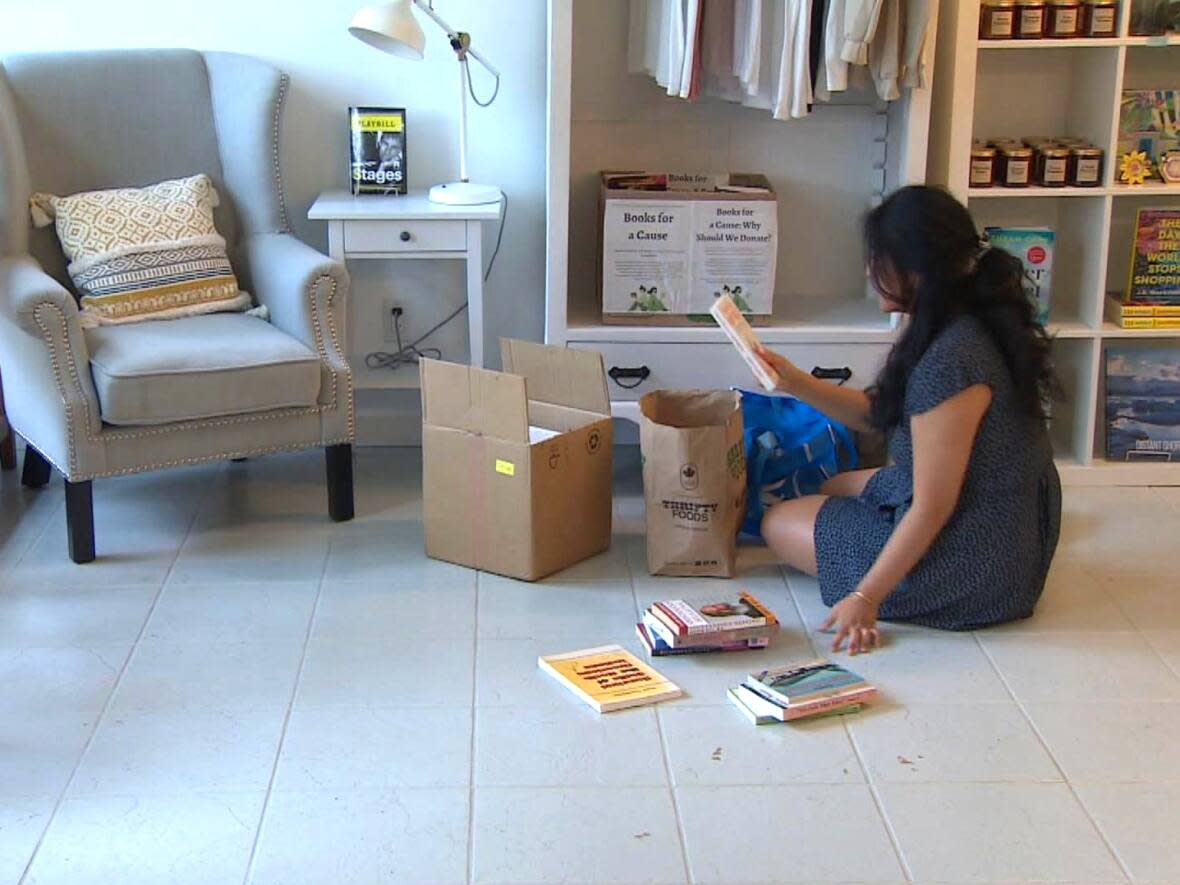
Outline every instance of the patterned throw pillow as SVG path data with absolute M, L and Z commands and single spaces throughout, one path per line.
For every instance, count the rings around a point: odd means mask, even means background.
M 249 308 L 250 297 L 240 291 L 226 252 L 226 244 L 213 225 L 213 209 L 219 201 L 209 176 L 201 174 L 186 178 L 166 181 L 144 188 L 125 188 L 85 192 L 66 197 L 37 193 L 29 199 L 33 222 L 41 228 L 56 219 L 56 232 L 69 263 L 68 271 L 79 294 L 84 324 L 116 324 Z

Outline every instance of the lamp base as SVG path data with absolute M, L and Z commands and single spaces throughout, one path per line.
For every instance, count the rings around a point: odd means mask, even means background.
M 442 204 L 457 205 L 475 205 L 497 203 L 501 201 L 501 191 L 497 186 L 477 184 L 469 182 L 451 182 L 431 187 L 429 193 L 430 201 Z

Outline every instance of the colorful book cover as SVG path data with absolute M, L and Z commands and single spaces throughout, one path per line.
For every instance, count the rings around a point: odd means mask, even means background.
M 403 108 L 351 107 L 349 111 L 350 141 L 350 182 L 352 194 L 404 195 L 407 191 L 406 148 L 406 114 Z
M 1127 301 L 1180 300 L 1180 208 L 1140 208 L 1137 214 L 1135 236 L 1132 248 Z
M 1055 232 L 1049 228 L 1021 227 L 987 227 L 985 231 L 985 237 L 991 245 L 1003 249 L 1021 260 L 1024 270 L 1024 286 L 1026 294 L 1037 309 L 1037 321 L 1042 325 L 1048 323 L 1052 290 L 1052 274 L 1055 240 Z
M 750 673 L 744 684 L 753 691 L 765 698 L 782 706 L 787 707 L 823 696 L 829 696 L 861 689 L 868 685 L 860 676 L 835 663 L 820 659 L 797 664 L 763 670 Z
M 1173 346 L 1137 346 L 1129 344 L 1108 344 L 1106 350 L 1105 368 L 1107 445 L 1107 459 L 1118 461 L 1148 461 L 1163 462 L 1180 461 L 1180 349 Z
M 710 313 L 744 360 L 762 387 L 769 392 L 777 390 L 781 380 L 777 373 L 757 356 L 757 349 L 762 343 L 739 308 L 728 295 L 722 294 L 713 304 Z
M 697 605 L 679 599 L 656 602 L 652 607 L 653 613 L 676 631 L 681 636 L 777 625 L 777 617 L 752 594 L 742 591 L 736 599 L 729 598 Z
M 538 660 L 539 667 L 549 674 L 600 713 L 658 702 L 681 696 L 681 689 L 652 668 L 618 645 L 609 645 L 556 655 L 541 656 Z
M 657 616 L 654 609 L 650 608 L 644 613 L 643 620 L 645 628 L 653 635 L 675 649 L 686 648 L 706 648 L 733 643 L 760 641 L 762 645 L 768 644 L 770 635 L 777 631 L 777 626 L 767 626 L 736 630 L 680 636 L 663 620 Z
M 742 651 L 767 647 L 769 640 L 767 636 L 707 645 L 673 646 L 657 633 L 651 630 L 647 624 L 641 622 L 636 625 L 636 632 L 651 657 L 704 653 Z
M 1156 166 L 1167 151 L 1180 149 L 1180 89 L 1124 90 L 1120 105 L 1118 157 L 1130 151 L 1144 151 Z

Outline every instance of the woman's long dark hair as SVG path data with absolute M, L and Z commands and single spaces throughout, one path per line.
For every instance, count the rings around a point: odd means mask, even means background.
M 1051 341 L 1036 320 L 1035 311 L 1022 286 L 1023 266 L 1019 260 L 1002 249 L 984 247 L 968 210 L 945 190 L 913 185 L 896 191 L 865 217 L 864 235 L 872 281 L 876 289 L 911 315 L 908 323 L 892 350 L 871 392 L 873 425 L 888 431 L 902 423 L 907 378 L 937 335 L 955 318 L 966 315 L 974 317 L 990 332 L 1011 375 L 1019 407 L 1029 415 L 1044 418 L 1048 398 L 1060 396 L 1060 386 L 1053 371 L 1050 354 Z

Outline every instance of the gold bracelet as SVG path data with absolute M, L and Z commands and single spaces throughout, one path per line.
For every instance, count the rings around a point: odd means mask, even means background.
M 875 608 L 878 604 L 863 592 L 858 589 L 853 591 L 851 595 L 856 596 Z

